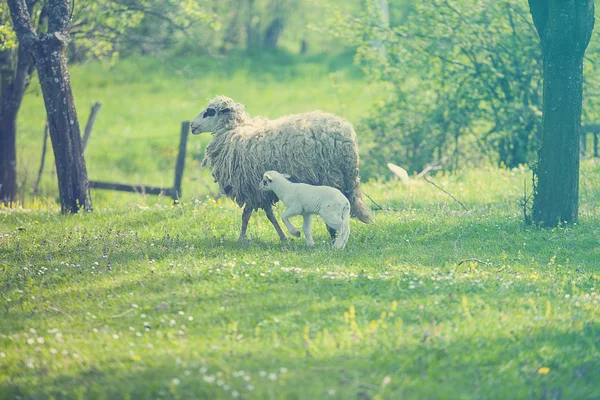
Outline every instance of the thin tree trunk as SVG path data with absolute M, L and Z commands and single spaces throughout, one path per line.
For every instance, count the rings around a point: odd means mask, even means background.
M 240 36 L 240 18 L 242 13 L 244 0 L 238 0 L 239 3 L 235 6 L 235 10 L 226 30 L 224 38 L 220 48 L 220 53 L 225 53 L 229 51 L 231 47 L 235 46 L 239 42 Z
M 18 46 L 17 48 L 0 52 L 0 170 L 0 201 L 7 205 L 17 200 L 17 169 L 16 146 L 16 121 L 26 88 L 28 87 L 33 69 L 33 63 L 30 57 L 22 46 Z
M 246 49 L 250 52 L 254 51 L 257 44 L 257 36 L 258 34 L 256 24 L 254 20 L 254 4 L 255 0 L 247 0 L 246 33 Z
M 0 201 L 7 206 L 16 201 L 17 193 L 17 178 L 16 141 L 16 114 L 12 115 L 6 115 L 10 113 L 3 112 L 0 116 Z
M 390 23 L 389 18 L 389 5 L 387 0 L 378 0 L 375 2 L 376 12 L 376 16 L 379 23 L 384 29 L 388 28 Z M 386 45 L 379 38 L 374 41 L 373 46 L 378 49 L 382 58 L 387 57 Z
M 533 219 L 538 226 L 552 227 L 562 222 L 576 223 L 578 219 L 580 133 L 583 79 L 583 57 L 591 36 L 594 24 L 594 0 L 580 0 L 576 2 L 568 2 L 553 0 L 529 0 L 530 9 L 542 45 L 544 83 L 543 88 L 543 116 L 542 139 L 537 170 L 537 189 L 534 200 Z
M 47 151 L 47 141 L 49 134 L 48 124 L 46 122 L 44 130 L 44 134 L 42 150 L 40 165 L 37 178 L 35 183 L 33 187 L 32 194 L 34 198 L 37 197 L 39 186 L 42 176 L 45 163 L 45 159 Z

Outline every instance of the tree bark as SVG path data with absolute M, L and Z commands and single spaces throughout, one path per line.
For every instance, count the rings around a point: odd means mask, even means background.
M 17 48 L 0 52 L 0 199 L 5 205 L 9 205 L 17 200 L 17 169 L 16 146 L 16 125 L 17 115 L 21 105 L 25 91 L 29 84 L 31 75 L 33 71 L 33 63 L 30 57 L 22 46 L 18 46 Z
M 48 17 L 48 33 L 35 33 L 27 7 L 24 0 L 8 0 L 13 24 L 20 44 L 32 54 L 37 70 L 45 104 L 50 135 L 56 164 L 62 213 L 77 212 L 81 208 L 91 211 L 91 201 L 89 195 L 89 186 L 85 161 L 83 155 L 79 124 L 74 103 L 66 57 L 67 47 L 69 42 L 70 0 L 49 0 L 47 5 Z
M 16 141 L 16 115 L 6 115 L 9 113 L 2 112 L 0 118 L 0 201 L 5 205 L 9 206 L 16 201 L 17 195 L 17 178 Z
M 562 222 L 571 224 L 578 222 L 579 168 L 580 135 L 583 81 L 583 57 L 591 36 L 594 24 L 594 0 L 529 0 L 530 10 L 541 42 L 543 61 L 543 109 L 542 138 L 537 169 L 537 185 L 534 202 L 533 219 L 536 224 L 543 227 L 552 227 Z

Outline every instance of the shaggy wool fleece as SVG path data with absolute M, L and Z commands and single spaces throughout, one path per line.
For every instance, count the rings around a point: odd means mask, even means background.
M 316 185 L 325 185 L 339 189 L 351 202 L 351 215 L 366 223 L 371 222 L 370 209 L 363 203 L 358 168 L 359 160 L 357 140 L 352 125 L 339 116 L 319 111 L 285 116 L 274 120 L 270 120 L 262 117 L 250 118 L 243 106 L 224 96 L 220 96 L 210 101 L 208 108 L 216 109 L 215 118 L 220 118 L 213 133 L 213 139 L 207 148 L 202 165 L 209 165 L 215 180 L 219 185 L 221 191 L 241 206 L 246 205 L 255 210 L 275 203 L 278 199 L 273 193 L 260 191 L 258 186 L 265 171 L 274 170 L 290 175 L 295 181 Z

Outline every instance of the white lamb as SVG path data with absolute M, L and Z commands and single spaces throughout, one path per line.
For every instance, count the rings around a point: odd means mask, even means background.
M 300 237 L 300 232 L 288 221 L 291 216 L 302 215 L 304 220 L 303 225 L 307 246 L 312 247 L 314 243 L 311 233 L 311 219 L 313 214 L 319 214 L 326 224 L 329 230 L 338 230 L 338 235 L 333 245 L 334 249 L 343 249 L 346 245 L 350 232 L 349 222 L 350 218 L 350 204 L 347 198 L 337 189 L 327 186 L 317 186 L 301 183 L 293 183 L 288 180 L 289 176 L 280 173 L 276 171 L 269 171 L 264 174 L 259 189 L 265 191 L 273 191 L 277 196 L 288 208 L 282 214 L 282 219 L 290 234 Z

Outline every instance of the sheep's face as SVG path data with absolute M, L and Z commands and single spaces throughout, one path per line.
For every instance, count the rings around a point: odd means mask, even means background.
M 263 176 L 261 183 L 259 185 L 259 190 L 265 191 L 269 191 L 273 189 L 269 188 L 273 181 L 272 177 L 269 173 L 265 173 Z
M 229 108 L 225 108 L 219 109 L 213 105 L 209 105 L 206 109 L 202 110 L 195 119 L 191 122 L 191 130 L 192 134 L 199 134 L 205 132 L 212 132 L 216 131 L 218 127 L 226 121 L 228 115 L 232 110 Z

